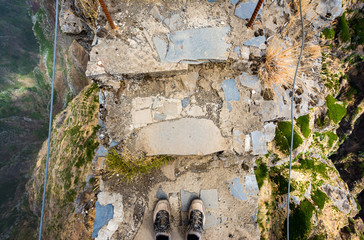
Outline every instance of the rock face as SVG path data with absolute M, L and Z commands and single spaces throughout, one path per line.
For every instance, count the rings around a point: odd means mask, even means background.
M 143 128 L 139 131 L 137 139 L 137 149 L 144 151 L 149 155 L 205 155 L 217 152 L 227 150 L 227 145 L 219 130 L 211 120 L 203 119 L 185 118 L 178 120 L 154 124 Z

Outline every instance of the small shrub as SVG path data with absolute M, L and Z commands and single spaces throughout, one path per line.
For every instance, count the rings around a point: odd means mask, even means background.
M 311 197 L 313 201 L 319 208 L 320 209 L 322 210 L 324 207 L 325 203 L 328 199 L 328 198 L 325 193 L 318 189 L 317 190 L 313 192 Z
M 327 28 L 323 30 L 322 33 L 322 34 L 325 38 L 326 39 L 334 39 L 335 37 L 335 30 L 332 28 Z
M 119 155 L 115 150 L 116 149 L 111 149 L 107 156 L 107 167 L 109 171 L 113 174 L 119 174 L 125 180 L 129 180 L 135 177 L 151 172 L 151 170 L 158 168 L 162 166 L 173 158 L 169 156 L 154 156 L 156 157 L 132 156 L 126 149 L 123 154 Z
M 338 18 L 339 22 L 339 26 L 340 32 L 339 36 L 341 41 L 344 42 L 349 42 L 351 40 L 351 36 L 349 30 L 348 24 L 346 18 L 346 13 L 344 13 Z
M 283 121 L 278 123 L 278 127 L 277 129 L 275 138 L 274 138 L 277 148 L 285 154 L 289 154 L 291 141 L 291 123 L 287 121 Z M 294 129 L 293 144 L 293 149 L 295 149 L 300 145 L 301 145 L 303 141 L 299 134 Z
M 336 124 L 340 122 L 342 118 L 346 115 L 347 111 L 347 109 L 343 106 L 339 104 L 335 103 L 338 101 L 331 95 L 328 95 L 326 98 L 326 104 L 328 108 L 328 117 Z
M 268 174 L 268 170 L 267 166 L 263 161 L 262 163 L 262 159 L 261 158 L 257 160 L 257 168 L 254 172 L 256 176 L 257 181 L 259 189 L 260 189 L 264 182 Z
M 290 215 L 290 228 L 289 235 L 290 239 L 301 240 L 308 239 L 308 237 L 310 233 L 312 228 L 311 223 L 311 219 L 313 214 L 314 208 L 312 204 L 306 199 L 305 200 L 301 202 L 300 206 L 294 208 L 291 214 Z M 285 220 L 284 227 L 284 236 L 288 235 L 287 234 L 287 220 Z
M 302 133 L 305 138 L 309 137 L 311 130 L 310 132 L 309 123 L 310 119 L 309 114 L 302 116 L 297 119 L 297 125 L 300 129 Z

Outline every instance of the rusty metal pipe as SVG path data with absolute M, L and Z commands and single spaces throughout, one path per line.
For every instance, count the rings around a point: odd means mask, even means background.
M 110 14 L 104 1 L 105 0 L 99 0 L 99 2 L 108 21 L 108 22 L 113 30 L 117 30 L 118 28 L 119 27 L 115 26 Z
M 253 24 L 256 17 L 262 5 L 264 0 L 259 0 L 253 13 L 251 17 L 249 23 L 248 21 L 247 27 L 250 28 Z

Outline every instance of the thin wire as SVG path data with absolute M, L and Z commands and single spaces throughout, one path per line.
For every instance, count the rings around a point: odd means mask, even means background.
M 290 183 L 291 175 L 292 155 L 293 147 L 294 127 L 294 107 L 295 87 L 296 79 L 299 67 L 302 57 L 304 46 L 304 42 L 305 36 L 303 19 L 302 10 L 301 0 L 299 0 L 300 14 L 301 23 L 302 31 L 302 40 L 300 54 L 296 68 L 293 83 L 292 89 L 291 108 L 291 138 L 290 153 L 289 172 L 288 185 L 287 206 L 287 240 L 289 240 L 289 213 L 290 193 Z
M 47 182 L 48 170 L 49 160 L 50 146 L 51 134 L 52 120 L 53 108 L 54 90 L 55 74 L 56 54 L 57 41 L 58 21 L 58 0 L 56 0 L 56 6 L 55 27 L 54 39 L 53 58 L 53 65 L 52 80 L 51 97 L 50 110 L 49 119 L 48 140 L 47 153 L 46 164 L 44 180 L 44 186 L 43 193 L 42 206 L 40 223 L 39 234 L 39 240 L 41 240 L 42 233 L 43 219 L 45 203 L 46 190 Z

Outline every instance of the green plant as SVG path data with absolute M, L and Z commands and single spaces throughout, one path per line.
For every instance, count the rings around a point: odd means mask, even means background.
M 302 133 L 305 138 L 309 137 L 311 131 L 309 127 L 309 124 L 310 118 L 309 114 L 302 116 L 298 118 L 296 122 L 297 122 L 297 126 L 299 127 Z
M 283 121 L 278 123 L 278 127 L 276 133 L 276 135 L 274 139 L 277 147 L 279 150 L 285 154 L 288 154 L 289 152 L 291 141 L 291 123 L 287 121 Z M 300 135 L 294 129 L 293 142 L 293 149 L 295 149 L 300 145 L 301 145 L 303 141 Z
M 340 32 L 339 36 L 341 41 L 345 42 L 349 42 L 351 40 L 351 36 L 349 30 L 348 24 L 346 18 L 346 14 L 345 12 L 338 18 L 339 22 L 339 26 Z
M 260 189 L 264 182 L 268 174 L 268 170 L 267 166 L 263 161 L 262 163 L 262 158 L 261 158 L 257 160 L 257 167 L 255 171 L 254 169 L 254 172 L 256 176 L 257 181 L 259 189 Z
M 301 240 L 303 240 L 307 239 L 312 229 L 311 222 L 312 214 L 313 216 L 314 206 L 306 199 L 301 202 L 300 206 L 294 208 L 291 214 L 290 215 L 290 229 L 289 233 L 290 239 Z M 287 220 L 285 220 L 284 227 L 284 232 L 283 230 L 285 237 L 287 234 L 287 230 L 286 226 L 287 224 Z
M 325 193 L 318 189 L 312 193 L 311 197 L 313 201 L 319 208 L 320 209 L 322 210 L 324 207 L 325 203 L 328 199 L 328 198 Z
M 328 95 L 326 98 L 326 104 L 328 108 L 328 114 L 327 112 L 329 119 L 331 119 L 336 124 L 340 122 L 342 118 L 346 115 L 347 111 L 347 109 L 342 105 L 336 103 L 338 102 L 332 95 Z
M 107 169 L 113 174 L 119 174 L 125 180 L 129 180 L 135 177 L 151 172 L 151 170 L 158 168 L 162 166 L 173 158 L 169 156 L 162 156 L 164 155 L 152 157 L 137 156 L 133 156 L 127 151 L 125 149 L 122 155 L 118 154 L 115 149 L 110 149 L 110 150 L 107 156 Z
M 327 39 L 334 39 L 335 37 L 335 30 L 332 28 L 327 28 L 322 31 L 322 35 Z

